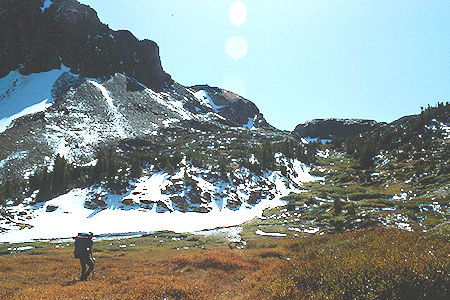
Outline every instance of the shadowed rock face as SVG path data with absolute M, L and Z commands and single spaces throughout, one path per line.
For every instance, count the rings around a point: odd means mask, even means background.
M 371 120 L 351 119 L 316 119 L 296 126 L 294 133 L 298 135 L 303 137 L 307 137 L 327 139 L 333 137 L 341 137 L 350 136 L 362 133 L 370 130 L 375 128 L 380 124 L 375 121 Z
M 173 83 L 170 76 L 163 71 L 159 55 L 159 48 L 153 41 L 147 40 L 140 41 L 127 31 L 114 31 L 100 21 L 94 10 L 74 0 L 53 0 L 53 4 L 45 10 L 41 9 L 45 0 L 1 0 L 0 5 L 0 78 L 6 75 L 11 71 L 19 69 L 22 74 L 27 74 L 47 71 L 60 67 L 61 63 L 70 68 L 72 73 L 94 78 L 106 77 L 118 73 L 123 73 L 156 90 L 160 90 L 167 84 Z

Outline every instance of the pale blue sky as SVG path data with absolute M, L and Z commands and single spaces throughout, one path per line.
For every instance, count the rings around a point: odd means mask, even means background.
M 230 6 L 235 0 L 81 0 L 96 9 L 101 20 L 113 29 L 128 29 L 140 39 L 149 38 L 159 45 L 163 68 L 177 81 L 185 86 L 204 84 L 225 88 L 241 94 L 256 104 L 270 123 L 280 129 L 293 130 L 296 124 L 315 118 L 365 118 L 380 121 L 392 121 L 402 116 L 420 112 L 420 106 L 449 100 L 450 90 L 450 2 L 446 0 L 281 0 L 277 1 L 253 0 L 240 0 L 247 6 L 247 18 L 244 24 L 237 26 L 229 22 Z M 236 60 L 227 55 L 225 48 L 227 40 L 238 35 L 248 42 L 248 51 L 246 57 Z

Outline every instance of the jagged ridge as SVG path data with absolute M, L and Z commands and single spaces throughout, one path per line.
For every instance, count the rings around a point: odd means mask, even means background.
M 43 72 L 58 68 L 63 64 L 71 69 L 72 73 L 93 78 L 107 77 L 117 73 L 123 73 L 156 90 L 161 90 L 167 83 L 171 83 L 171 77 L 162 70 L 158 46 L 153 41 L 147 40 L 140 41 L 128 31 L 114 31 L 100 21 L 95 10 L 74 0 L 54 0 L 48 8 L 43 9 L 44 0 L 4 0 L 0 4 L 0 79 L 11 71 L 19 69 L 22 74 Z

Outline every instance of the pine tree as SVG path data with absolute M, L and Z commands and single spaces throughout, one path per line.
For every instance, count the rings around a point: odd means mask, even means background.
M 93 182 L 97 182 L 98 183 L 103 180 L 106 176 L 107 161 L 106 160 L 105 152 L 102 151 L 98 153 L 97 154 L 96 158 L 97 162 L 92 171 L 92 178 Z
M 298 160 L 302 162 L 306 162 L 306 155 L 305 146 L 304 148 L 303 144 L 299 144 L 295 151 L 295 156 Z
M 59 194 L 65 192 L 67 188 L 67 163 L 65 159 L 59 155 L 56 156 L 54 167 L 51 175 L 52 181 L 52 185 L 51 190 L 52 194 Z
M 108 152 L 106 170 L 108 179 L 110 180 L 114 180 L 118 173 L 119 166 L 116 154 L 114 150 L 112 149 L 111 148 Z
M 368 169 L 372 167 L 373 165 L 373 161 L 372 159 L 374 155 L 374 151 L 373 151 L 371 146 L 369 145 L 365 145 L 362 149 L 359 155 L 359 164 L 362 169 Z
M 273 169 L 275 161 L 272 145 L 268 141 L 264 141 L 256 152 L 255 155 L 260 164 L 262 169 L 264 170 L 269 169 Z
M 316 155 L 318 148 L 318 147 L 317 143 L 312 142 L 314 143 L 310 143 L 307 145 L 306 154 L 306 162 L 309 163 L 315 163 L 316 161 Z
M 355 206 L 353 202 L 350 202 L 347 206 L 347 210 L 349 215 L 353 216 L 356 215 L 356 211 Z
M 36 198 L 36 202 L 41 202 L 47 200 L 50 196 L 51 185 L 50 178 L 48 171 L 48 167 L 46 166 L 45 166 L 41 173 L 38 175 L 40 175 L 39 184 L 39 192 Z
M 175 169 L 168 155 L 166 154 L 162 154 L 159 159 L 161 169 L 162 169 L 170 173 L 171 172 Z M 194 158 L 193 161 L 193 162 L 197 162 Z
M 334 199 L 333 203 L 334 211 L 335 215 L 340 215 L 342 211 L 342 201 L 340 199 L 336 198 L 337 199 Z
M 134 151 L 131 158 L 130 175 L 133 178 L 137 178 L 142 176 L 142 165 L 141 158 L 138 152 Z

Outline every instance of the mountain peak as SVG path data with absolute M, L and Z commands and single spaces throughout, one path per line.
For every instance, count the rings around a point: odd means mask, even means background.
M 37 1 L 33 0 L 5 0 L 0 3 L 0 47 L 2 54 L 0 58 L 0 78 L 17 69 L 23 74 L 43 72 L 59 68 L 61 64 L 65 65 L 75 74 L 93 78 L 105 78 L 117 73 L 122 73 L 155 90 L 162 90 L 166 84 L 172 83 L 171 78 L 162 68 L 157 44 L 149 40 L 140 41 L 128 31 L 114 31 L 100 21 L 96 13 L 93 9 L 74 0 Z
M 211 87 L 208 85 L 196 85 L 189 88 L 191 90 L 196 93 L 197 97 L 202 101 L 209 103 L 217 113 L 240 126 L 250 129 L 254 127 L 261 128 L 273 128 L 264 118 L 263 114 L 262 114 L 254 103 L 232 92 L 216 87 Z

